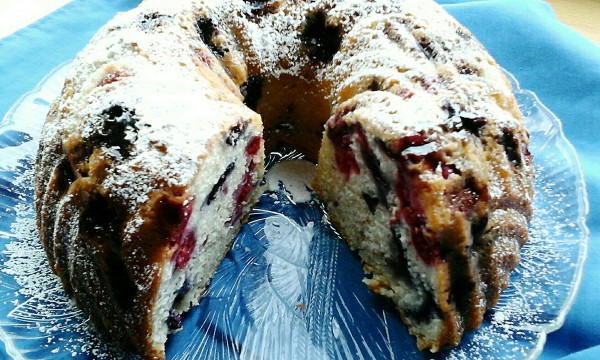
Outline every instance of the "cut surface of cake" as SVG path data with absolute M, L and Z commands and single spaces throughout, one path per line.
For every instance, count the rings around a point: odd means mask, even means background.
M 392 300 L 420 348 L 434 351 L 458 345 L 464 332 L 479 327 L 487 309 L 495 305 L 512 269 L 519 263 L 519 249 L 527 240 L 527 225 L 531 216 L 532 174 L 527 135 L 509 85 L 500 68 L 471 34 L 432 1 L 338 0 L 302 1 L 194 1 L 170 2 L 147 0 L 134 10 L 120 14 L 101 29 L 75 61 L 60 96 L 52 106 L 41 136 L 36 168 L 35 189 L 39 232 L 52 269 L 63 280 L 64 288 L 95 324 L 123 347 L 151 360 L 164 358 L 166 337 L 181 326 L 181 315 L 198 302 L 260 192 L 265 152 L 281 144 L 297 148 L 318 164 L 314 186 L 344 238 L 363 261 L 368 288 Z

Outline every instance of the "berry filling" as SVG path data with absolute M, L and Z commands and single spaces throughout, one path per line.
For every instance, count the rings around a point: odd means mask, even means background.
M 206 44 L 213 54 L 222 57 L 225 55 L 225 51 L 214 43 L 213 38 L 218 33 L 218 29 L 210 18 L 201 18 L 196 22 L 197 30 L 198 34 L 199 32 L 200 37 L 204 44 Z
M 399 199 L 400 205 L 391 221 L 392 224 L 399 223 L 402 218 L 405 224 L 409 227 L 411 236 L 409 242 L 415 249 L 418 255 L 426 265 L 435 265 L 441 258 L 440 248 L 438 243 L 428 237 L 427 232 L 426 220 L 421 202 L 418 197 L 419 192 L 424 190 L 423 185 L 419 179 L 419 174 L 411 170 L 408 161 L 399 161 L 397 164 L 398 174 L 394 188 Z
M 132 139 L 127 136 L 129 132 L 137 133 L 138 129 L 136 125 L 137 119 L 134 111 L 120 105 L 115 104 L 102 112 L 101 117 L 102 128 L 90 136 L 88 140 L 91 144 L 109 147 L 118 147 L 120 154 L 124 157 L 129 157 Z
M 243 207 L 248 201 L 251 193 L 255 188 L 257 180 L 255 179 L 254 172 L 257 165 L 252 158 L 257 155 L 261 147 L 262 141 L 262 136 L 254 136 L 249 141 L 245 149 L 246 155 L 248 155 L 246 169 L 240 184 L 233 194 L 233 199 L 235 203 L 234 211 L 232 216 L 231 223 L 237 222 L 241 218 Z
M 391 186 L 382 173 L 379 160 L 373 151 L 361 126 L 357 123 L 347 123 L 341 119 L 352 109 L 339 113 L 328 125 L 328 136 L 334 147 L 334 156 L 338 171 L 344 175 L 347 181 L 352 174 L 360 174 L 360 169 L 352 146 L 353 142 L 358 145 L 361 156 L 377 187 L 377 198 L 364 192 L 362 196 L 370 212 L 374 212 L 379 203 L 389 206 L 387 196 L 392 188 L 400 201 L 389 223 L 394 227 L 402 221 L 409 228 L 411 238 L 409 242 L 424 263 L 431 266 L 437 264 L 441 258 L 441 251 L 439 241 L 431 237 L 420 195 L 427 190 L 427 185 L 419 178 L 423 171 L 431 171 L 440 174 L 443 179 L 447 179 L 453 174 L 462 175 L 461 171 L 453 164 L 444 162 L 442 151 L 435 151 L 425 154 L 410 152 L 410 148 L 428 145 L 429 141 L 422 133 L 397 138 L 387 144 L 380 140 L 375 140 L 377 144 L 387 156 L 396 162 L 397 173 L 393 186 Z M 449 194 L 449 203 L 465 214 L 470 217 L 483 195 L 473 178 L 467 178 L 463 186 Z M 471 119 L 472 131 L 477 131 L 486 122 L 482 119 Z
M 460 211 L 468 215 L 470 215 L 481 197 L 481 193 L 472 177 L 468 177 L 465 181 L 464 187 L 458 189 L 450 194 L 450 202 Z
M 107 73 L 99 83 L 98 86 L 102 86 L 110 84 L 118 81 L 123 78 L 131 75 L 128 71 L 124 70 L 123 71 L 119 70 L 118 70 L 111 72 Z
M 170 331 L 174 331 L 180 329 L 182 326 L 182 318 L 180 314 L 173 309 L 169 310 L 169 315 L 166 321 L 166 323 Z
M 360 125 L 356 124 L 350 124 L 342 120 L 344 116 L 353 110 L 351 107 L 338 112 L 337 112 L 333 120 L 327 125 L 328 127 L 327 135 L 334 147 L 334 157 L 338 169 L 345 177 L 346 181 L 354 174 L 360 174 L 360 169 L 351 146 L 353 142 L 353 137 Z
M 332 60 L 334 56 L 338 51 L 340 47 L 342 39 L 342 30 L 341 25 L 331 25 L 327 23 L 327 15 L 323 9 L 307 16 L 305 28 L 301 35 L 301 39 L 307 49 L 308 55 L 310 59 L 322 62 L 328 62 Z
M 193 200 L 189 199 L 178 208 L 178 218 L 181 219 L 178 227 L 171 238 L 171 246 L 174 250 L 171 261 L 175 263 L 175 268 L 179 270 L 183 269 L 187 264 L 191 258 L 196 242 L 196 235 L 194 230 L 187 228 L 193 207 Z
M 462 127 L 469 132 L 475 135 L 476 136 L 480 136 L 482 127 L 486 125 L 486 119 L 482 117 L 470 118 L 462 116 L 460 118 L 462 123 Z
M 407 149 L 414 146 L 421 146 L 427 144 L 427 140 L 425 136 L 417 134 L 396 139 L 391 144 L 386 153 L 397 162 L 397 176 L 395 180 L 394 188 L 400 203 L 394 216 L 391 220 L 391 224 L 396 224 L 403 220 L 410 230 L 411 236 L 409 243 L 414 247 L 419 257 L 428 265 L 435 265 L 441 258 L 439 244 L 428 236 L 428 230 L 423 208 L 419 198 L 420 192 L 427 190 L 420 179 L 418 170 L 414 168 L 414 164 L 422 164 L 431 170 L 442 165 L 442 175 L 446 178 L 452 170 L 451 166 L 444 165 L 439 159 L 439 155 L 435 152 L 424 155 L 409 154 L 402 154 Z
M 250 140 L 247 145 L 245 151 L 248 156 L 253 157 L 257 155 L 261 147 L 262 140 L 262 136 L 255 136 L 250 139 Z
M 519 145 L 517 141 L 514 136 L 513 132 L 508 129 L 504 129 L 502 136 L 497 141 L 504 147 L 508 160 L 517 166 L 521 166 L 522 162 L 519 152 Z
M 218 191 L 222 188 L 225 193 L 227 192 L 227 187 L 223 188 L 223 187 L 224 184 L 228 177 L 235 167 L 235 163 L 230 163 L 227 167 L 223 174 L 222 174 L 217 182 L 213 187 L 207 196 L 205 201 L 206 205 L 210 205 L 215 199 Z

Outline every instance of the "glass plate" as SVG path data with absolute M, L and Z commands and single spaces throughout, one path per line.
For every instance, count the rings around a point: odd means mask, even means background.
M 307 163 L 302 161 L 280 162 L 302 157 L 293 151 L 271 154 L 270 166 L 301 169 L 302 176 L 278 177 L 283 172 L 274 169 L 266 180 L 269 186 L 225 258 L 201 303 L 184 317 L 183 330 L 170 336 L 167 346 L 168 359 L 229 358 L 256 359 L 342 359 L 346 358 L 451 359 L 534 359 L 542 351 L 547 333 L 561 326 L 577 292 L 587 251 L 588 233 L 585 224 L 587 203 L 583 179 L 575 152 L 563 135 L 559 120 L 542 105 L 533 93 L 521 89 L 510 75 L 531 136 L 531 149 L 535 163 L 535 207 L 530 240 L 523 249 L 521 264 L 512 275 L 510 287 L 504 291 L 498 305 L 488 313 L 480 329 L 467 334 L 459 347 L 440 354 L 421 353 L 387 300 L 370 292 L 361 281 L 363 274 L 359 260 L 347 247 L 329 223 L 322 205 L 306 187 Z M 59 94 L 68 63 L 48 75 L 35 90 L 27 94 L 6 114 L 0 126 L 0 337 L 9 355 L 16 359 L 108 359 L 129 357 L 119 353 L 91 328 L 87 319 L 66 297 L 58 280 L 50 271 L 36 232 L 31 180 L 39 133 L 51 101 Z

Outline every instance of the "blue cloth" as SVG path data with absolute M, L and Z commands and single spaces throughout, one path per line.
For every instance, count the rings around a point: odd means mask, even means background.
M 596 261 L 600 252 L 600 168 L 596 166 L 600 125 L 600 48 L 557 20 L 549 5 L 539 0 L 438 0 L 441 4 L 475 34 L 502 66 L 516 76 L 523 88 L 534 91 L 546 105 L 562 120 L 567 137 L 574 145 L 579 155 L 588 189 L 590 206 L 588 225 L 591 233 L 589 253 L 579 294 L 562 328 L 549 335 L 541 359 L 600 359 L 600 313 L 597 309 L 599 297 L 595 281 L 600 278 L 600 265 Z M 97 29 L 117 12 L 134 7 L 140 0 L 76 0 L 40 21 L 0 40 L 0 119 L 25 92 L 31 90 L 51 70 L 73 57 L 86 44 Z

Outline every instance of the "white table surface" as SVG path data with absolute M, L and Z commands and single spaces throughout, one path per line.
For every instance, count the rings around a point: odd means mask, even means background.
M 71 1 L 72 0 L 0 0 L 0 38 L 7 36 L 15 31 L 32 23 Z

